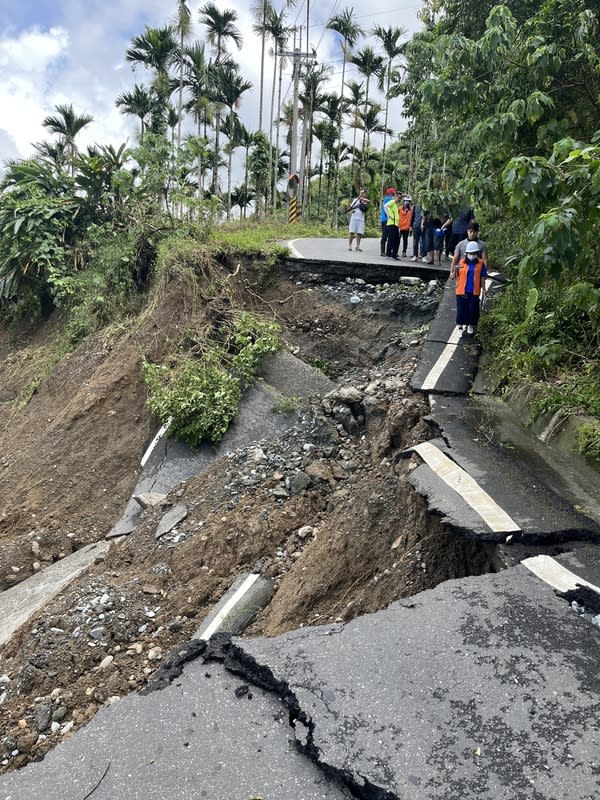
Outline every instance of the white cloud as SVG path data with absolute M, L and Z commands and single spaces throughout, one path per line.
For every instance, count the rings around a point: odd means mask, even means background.
M 4 133 L 0 132 L 0 163 L 15 156 L 26 157 L 32 153 L 31 143 L 48 137 L 41 123 L 57 103 L 72 103 L 76 112 L 92 114 L 95 121 L 81 132 L 79 139 L 80 147 L 95 142 L 118 145 L 127 139 L 132 143 L 137 127 L 136 122 L 121 115 L 115 107 L 115 98 L 138 82 L 148 82 L 149 74 L 140 67 L 134 74 L 124 56 L 133 36 L 143 33 L 145 25 L 160 26 L 173 22 L 177 6 L 176 0 L 165 4 L 163 0 L 105 0 L 101 3 L 83 3 L 79 0 L 55 0 L 54 4 L 45 4 L 45 16 L 40 10 L 40 19 L 20 30 L 14 3 L 9 27 L 0 30 L 0 103 Z M 239 12 L 238 25 L 244 38 L 242 50 L 233 49 L 232 55 L 240 64 L 244 77 L 253 82 L 254 88 L 243 97 L 240 112 L 244 123 L 252 130 L 258 126 L 260 66 L 260 40 L 252 30 L 251 0 L 215 0 L 219 9 L 234 8 Z M 339 92 L 341 77 L 341 54 L 334 33 L 325 29 L 326 20 L 333 6 L 339 14 L 345 5 L 312 1 L 309 43 L 317 48 L 319 60 L 329 62 L 335 70 L 327 89 Z M 367 8 L 354 4 L 358 22 L 367 30 L 376 24 L 402 26 L 414 31 L 418 26 L 417 7 L 390 9 L 386 0 L 371 0 Z M 264 118 L 269 116 L 273 62 L 266 46 Z M 205 31 L 198 21 L 198 11 L 202 2 L 190 2 L 194 27 L 191 38 L 205 40 Z M 301 1 L 288 12 L 290 22 L 305 26 L 307 6 Z M 289 101 L 291 68 L 288 64 L 283 86 Z M 398 129 L 400 102 L 395 100 L 396 112 L 392 127 Z M 356 73 L 350 68 L 347 79 L 357 79 Z

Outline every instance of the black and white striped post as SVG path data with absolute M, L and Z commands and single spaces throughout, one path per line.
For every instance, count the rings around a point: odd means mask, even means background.
M 287 192 L 289 201 L 289 223 L 296 223 L 298 218 L 298 210 L 297 195 L 299 182 L 299 178 L 298 174 L 294 173 L 288 176 Z

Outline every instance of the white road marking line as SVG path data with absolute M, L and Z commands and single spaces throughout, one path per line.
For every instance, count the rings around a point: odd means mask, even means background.
M 287 245 L 290 250 L 293 257 L 300 258 L 305 258 L 295 246 L 295 242 L 299 241 L 297 240 L 299 239 L 296 239 L 288 241 Z
M 158 443 L 162 437 L 166 432 L 169 428 L 172 422 L 172 417 L 169 417 L 167 421 L 160 429 L 148 447 L 143 456 L 141 462 L 141 466 L 144 467 L 151 454 Z
M 208 641 L 212 635 L 218 631 L 226 617 L 260 577 L 260 573 L 251 573 L 245 580 L 239 588 L 225 604 L 215 617 L 204 633 L 198 638 Z
M 517 524 L 477 483 L 471 476 L 443 453 L 434 445 L 429 442 L 424 442 L 412 448 L 445 483 L 462 497 L 465 501 L 484 521 L 493 532 L 517 532 L 521 530 Z
M 600 595 L 600 588 L 578 576 L 556 561 L 553 557 L 546 555 L 539 555 L 525 559 L 521 563 L 539 578 L 547 583 L 558 591 L 564 592 L 576 589 L 577 584 L 588 587 Z
M 439 379 L 455 352 L 461 337 L 462 332 L 455 327 L 449 337 L 445 347 L 430 371 L 425 378 L 421 387 L 422 390 L 431 390 L 435 387 Z

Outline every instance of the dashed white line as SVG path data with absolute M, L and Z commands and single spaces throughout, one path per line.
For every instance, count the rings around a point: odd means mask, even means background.
M 531 558 L 524 559 L 521 563 L 540 579 L 544 581 L 558 591 L 563 592 L 574 590 L 578 584 L 587 587 L 600 594 L 600 588 L 573 573 L 550 556 L 546 555 L 539 555 Z
M 169 417 L 167 421 L 160 429 L 155 436 L 145 452 L 142 458 L 141 462 L 141 466 L 144 467 L 151 454 L 158 443 L 162 437 L 168 430 L 172 422 L 172 417 Z
M 517 524 L 479 485 L 471 476 L 443 453 L 436 446 L 429 442 L 425 442 L 410 448 L 420 455 L 427 464 L 446 484 L 460 495 L 463 499 L 484 521 L 493 532 L 516 532 L 522 530 Z
M 437 360 L 423 381 L 421 388 L 423 390 L 431 390 L 435 387 L 441 376 L 455 352 L 463 332 L 455 327 L 449 337 L 448 342 Z
M 218 631 L 225 619 L 242 598 L 250 589 L 261 575 L 258 573 L 251 573 L 244 581 L 238 589 L 224 605 L 216 615 L 210 624 L 199 638 L 208 641 L 212 635 Z

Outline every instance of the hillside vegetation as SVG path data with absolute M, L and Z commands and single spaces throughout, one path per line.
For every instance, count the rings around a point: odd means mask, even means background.
M 330 91 L 330 67 L 318 63 L 301 66 L 300 118 L 306 123 L 306 163 L 301 165 L 304 224 L 325 220 L 336 226 L 347 198 L 363 184 L 376 208 L 382 187 L 395 184 L 434 211 L 475 208 L 494 265 L 506 275 L 509 287 L 481 329 L 499 393 L 523 385 L 531 387 L 531 415 L 557 411 L 585 413 L 591 418 L 580 433 L 580 450 L 593 458 L 600 456 L 600 246 L 596 231 L 600 213 L 600 61 L 597 50 L 600 4 L 595 0 L 553 0 L 501 4 L 428 0 L 422 10 L 423 29 L 408 41 L 400 27 L 362 29 L 352 8 L 337 14 L 327 23 L 343 44 L 343 64 L 355 64 L 363 81 L 342 81 L 339 92 Z M 241 101 L 250 88 L 230 50 L 244 47 L 235 24 L 236 14 L 207 3 L 199 12 L 207 41 L 188 42 L 190 10 L 180 1 L 175 24 L 145 31 L 133 39 L 126 59 L 146 68 L 149 82 L 115 99 L 120 110 L 140 121 L 135 147 L 99 144 L 79 153 L 76 134 L 93 120 L 64 104 L 43 122 L 52 139 L 36 144 L 34 157 L 7 165 L 0 187 L 0 311 L 4 324 L 28 333 L 55 311 L 62 331 L 51 354 L 42 356 L 36 380 L 41 380 L 47 366 L 91 334 L 107 326 L 135 326 L 136 315 L 152 306 L 156 291 L 174 276 L 204 275 L 211 258 L 242 252 L 266 254 L 273 264 L 282 251 L 275 240 L 284 238 L 285 184 L 291 161 L 283 141 L 292 124 L 289 106 L 270 113 L 277 122 L 252 133 L 242 123 Z M 283 50 L 289 37 L 285 11 L 266 3 L 257 19 L 257 32 Z M 244 154 L 244 182 L 234 187 L 231 155 L 239 147 Z M 167 350 L 170 359 L 184 346 L 180 340 Z M 396 135 L 401 113 L 407 120 L 406 130 Z M 147 378 L 156 385 L 157 371 L 147 368 Z M 370 97 L 377 83 L 383 104 Z M 280 77 L 276 68 L 272 77 L 274 90 Z M 261 337 L 249 331 L 252 347 Z

